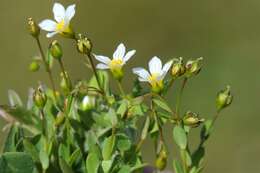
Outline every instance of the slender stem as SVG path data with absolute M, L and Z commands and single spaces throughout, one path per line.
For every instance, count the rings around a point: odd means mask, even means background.
M 53 90 L 53 94 L 56 100 L 56 90 L 54 82 L 52 73 L 48 64 L 46 60 L 45 54 L 44 54 L 41 43 L 40 42 L 39 37 L 36 37 L 36 40 L 38 47 L 39 48 L 42 60 L 45 66 L 45 69 L 48 74 L 51 85 Z
M 180 91 L 177 101 L 176 108 L 176 115 L 178 120 L 180 120 L 180 117 L 179 112 L 181 104 L 183 92 L 188 79 L 189 78 L 184 78 Z
M 46 128 L 45 117 L 44 110 L 42 109 L 40 109 L 41 118 L 42 126 L 42 132 L 45 137 L 47 137 L 46 134 Z
M 122 95 L 125 96 L 125 93 L 121 83 L 118 79 L 117 81 L 118 87 Z
M 67 86 L 68 85 L 69 86 L 69 90 L 71 91 L 71 87 L 72 83 L 69 77 L 66 72 L 63 62 L 60 58 L 58 61 L 60 65 L 61 70 L 64 78 L 65 78 Z
M 94 64 L 93 60 L 91 56 L 91 54 L 87 54 L 87 57 L 90 63 L 92 70 L 94 74 L 99 87 L 103 92 L 103 88 L 101 86 L 100 81 L 98 76 L 97 71 Z

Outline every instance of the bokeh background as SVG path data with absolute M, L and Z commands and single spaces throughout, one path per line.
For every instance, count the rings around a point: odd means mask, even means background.
M 101 0 L 59 0 L 66 5 L 73 3 L 77 3 L 77 12 L 72 24 L 78 32 L 85 32 L 92 40 L 94 44 L 94 51 L 100 54 L 111 55 L 118 43 L 124 42 L 129 49 L 137 49 L 136 57 L 130 61 L 126 69 L 128 80 L 132 80 L 131 68 L 135 66 L 146 66 L 148 59 L 155 55 L 159 56 L 165 61 L 170 58 L 182 56 L 186 59 L 204 56 L 204 66 L 200 75 L 190 80 L 185 91 L 182 110 L 189 110 L 200 112 L 202 116 L 207 117 L 213 116 L 215 112 L 215 100 L 216 92 L 227 84 L 231 85 L 235 99 L 232 106 L 223 112 L 215 128 L 215 132 L 208 144 L 205 172 L 216 173 L 220 172 L 237 173 L 255 173 L 260 171 L 260 117 L 259 113 L 260 83 L 260 0 L 218 0 L 212 1 L 206 0 Z M 0 31 L 0 104 L 7 104 L 7 89 L 15 89 L 25 101 L 29 86 L 36 86 L 39 80 L 48 82 L 45 72 L 33 73 L 28 71 L 28 65 L 34 55 L 38 55 L 37 47 L 34 41 L 26 32 L 26 19 L 31 16 L 38 21 L 47 18 L 52 18 L 52 6 L 54 1 L 48 0 L 1 0 L 0 11 L 1 24 Z M 89 77 L 90 72 L 82 63 L 82 57 L 78 54 L 70 40 L 62 40 L 65 56 L 65 64 L 74 80 Z M 152 161 L 153 156 L 150 155 L 152 148 L 146 146 L 144 150 L 148 162 Z M 177 91 L 173 91 L 169 97 L 173 104 Z M 47 47 L 49 41 L 42 35 L 43 44 Z M 167 138 L 171 139 L 171 130 L 166 128 Z M 174 148 L 170 143 L 169 149 L 174 155 Z M 5 137 L 1 131 L 0 141 Z M 125 87 L 130 89 L 129 83 L 126 82 Z M 177 90 L 179 85 L 177 81 L 175 89 Z M 5 124 L 0 118 L 0 125 Z M 58 77 L 58 69 L 54 72 Z M 191 138 L 195 138 L 195 133 Z

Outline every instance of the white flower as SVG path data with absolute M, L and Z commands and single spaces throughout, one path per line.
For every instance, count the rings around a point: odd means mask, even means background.
M 139 81 L 146 82 L 148 82 L 152 87 L 152 89 L 159 92 L 163 87 L 163 80 L 170 68 L 171 68 L 173 61 L 171 61 L 167 62 L 163 67 L 161 60 L 157 57 L 155 56 L 150 60 L 148 65 L 149 67 L 149 73 L 146 69 L 139 67 L 133 69 L 133 73 L 139 76 L 138 77 Z
M 132 50 L 126 53 L 126 48 L 122 42 L 121 44 L 119 44 L 116 50 L 113 54 L 113 58 L 111 59 L 105 56 L 99 55 L 94 55 L 97 60 L 101 62 L 102 63 L 97 64 L 97 66 L 95 66 L 99 69 L 109 69 L 113 71 L 114 70 L 120 70 L 126 63 L 136 52 L 135 50 Z
M 55 21 L 48 19 L 42 21 L 39 25 L 39 27 L 43 30 L 48 31 L 47 37 L 51 37 L 58 33 L 60 34 L 64 34 L 71 35 L 73 32 L 70 27 L 70 22 L 73 17 L 74 17 L 75 13 L 75 4 L 68 6 L 66 10 L 65 10 L 64 6 L 59 3 L 55 3 L 53 7 L 53 10 Z

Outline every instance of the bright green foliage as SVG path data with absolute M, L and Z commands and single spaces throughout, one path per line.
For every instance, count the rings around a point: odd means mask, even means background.
M 7 123 L 7 133 L 0 157 L 0 173 L 142 173 L 145 167 L 148 166 L 142 154 L 143 149 L 146 149 L 145 142 L 148 138 L 152 139 L 155 150 L 155 161 L 151 165 L 158 172 L 168 168 L 177 173 L 201 173 L 204 167 L 203 162 L 206 150 L 205 145 L 211 134 L 217 118 L 221 110 L 231 104 L 232 96 L 229 87 L 219 93 L 217 97 L 217 111 L 214 117 L 206 120 L 189 111 L 184 115 L 180 114 L 181 97 L 188 80 L 198 75 L 202 67 L 202 58 L 188 61 L 185 66 L 183 59 L 168 62 L 164 69 L 168 68 L 172 75 L 168 75 L 162 70 L 159 78 L 157 73 L 144 79 L 140 78 L 131 83 L 123 78 L 124 70 L 121 66 L 126 64 L 120 60 L 114 60 L 112 65 L 123 73 L 120 78 L 104 70 L 98 70 L 91 51 L 93 44 L 88 38 L 81 35 L 78 39 L 76 32 L 68 38 L 73 39 L 71 47 L 77 49 L 86 59 L 85 65 L 92 71 L 92 78 L 75 81 L 69 74 L 63 61 L 67 57 L 61 53 L 61 45 L 53 44 L 47 51 L 46 57 L 38 37 L 41 32 L 37 32 L 33 37 L 40 49 L 41 59 L 50 80 L 50 86 L 40 85 L 41 90 L 30 90 L 27 104 L 23 103 L 17 93 L 11 89 L 8 93 L 10 104 L 0 106 L 0 115 Z M 196 128 L 200 128 L 200 142 L 194 152 L 190 148 L 189 132 Z M 57 76 L 62 85 L 60 90 L 56 88 L 52 71 L 56 64 L 60 65 L 61 77 Z M 166 124 L 172 128 L 172 139 L 167 139 L 164 135 L 164 128 Z M 166 93 L 179 94 L 178 101 L 167 100 Z M 183 84 L 180 91 L 173 90 L 171 86 L 181 80 Z M 169 159 L 169 150 L 179 150 L 179 156 L 173 156 L 173 161 Z M 151 88 L 154 83 L 161 85 L 160 92 L 152 92 Z M 124 90 L 123 85 L 133 86 L 131 91 Z M 173 140 L 176 145 L 168 146 L 168 141 Z M 143 80 L 148 80 L 148 85 L 142 85 Z M 138 67 L 135 72 L 139 74 L 142 70 Z M 114 83 L 118 83 L 118 89 L 114 88 Z M 30 19 L 31 25 L 36 23 Z M 158 62 L 160 58 L 153 58 Z M 156 67 L 161 64 L 154 63 Z M 29 31 L 32 35 L 32 27 Z

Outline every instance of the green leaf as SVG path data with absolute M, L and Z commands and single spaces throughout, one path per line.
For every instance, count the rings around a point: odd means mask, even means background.
M 192 155 L 192 159 L 193 165 L 198 167 L 199 166 L 200 166 L 203 160 L 205 153 L 205 148 L 203 147 L 199 147 Z
M 10 105 L 10 106 L 15 107 L 22 107 L 23 105 L 23 104 L 18 94 L 13 90 L 8 90 L 8 97 Z
M 67 163 L 64 159 L 60 158 L 59 159 L 59 164 L 61 169 L 63 173 L 73 173 L 73 170 L 72 169 Z
M 120 135 L 119 137 L 118 135 L 117 142 L 117 148 L 122 152 L 129 150 L 131 147 L 131 142 L 129 138 L 128 137 L 124 135 Z
M 29 140 L 25 139 L 23 141 L 23 145 L 26 152 L 31 155 L 32 158 L 34 162 L 38 162 L 40 161 L 38 152 L 36 148 Z
M 122 101 L 118 109 L 117 110 L 117 115 L 118 113 L 121 117 L 122 119 L 124 117 L 126 112 L 127 112 L 128 108 L 128 101 L 126 100 L 122 100 Z
M 102 154 L 104 160 L 110 160 L 113 152 L 114 151 L 114 147 L 116 139 L 117 138 L 113 135 L 109 136 L 111 137 L 106 138 L 103 145 Z
M 3 152 L 15 152 L 16 150 L 16 144 L 18 132 L 19 131 L 17 126 L 16 125 L 12 125 L 9 130 L 7 137 L 6 137 L 3 149 Z
M 173 165 L 175 173 L 184 173 L 183 169 L 179 161 L 178 160 L 174 160 L 173 163 Z
M 146 139 L 148 132 L 150 124 L 150 120 L 149 116 L 147 116 L 144 126 L 142 130 L 141 137 L 142 140 Z
M 212 122 L 213 124 L 212 120 L 208 120 L 206 121 L 205 121 L 201 130 L 200 136 L 201 138 L 201 140 L 207 140 L 212 130 Z
M 33 161 L 30 155 L 22 152 L 6 152 L 8 153 L 4 153 L 0 158 L 0 172 L 3 173 L 33 173 L 34 165 Z
M 48 170 L 47 169 L 49 166 L 49 158 L 47 152 L 46 152 L 43 150 L 41 150 L 39 154 L 40 161 L 41 161 L 42 167 L 44 170 Z
M 168 104 L 163 101 L 157 99 L 153 99 L 153 102 L 159 107 L 168 112 L 172 113 L 172 111 L 170 107 L 169 108 Z
M 106 161 L 102 161 L 102 166 L 104 173 L 111 173 L 109 172 L 112 166 L 113 162 L 112 160 L 104 160 Z
M 118 173 L 130 173 L 131 171 L 131 167 L 127 165 L 123 165 L 125 166 L 122 166 Z
M 100 162 L 98 155 L 94 152 L 92 153 L 90 153 L 87 158 L 86 163 L 87 172 L 90 173 L 97 173 L 99 168 Z
M 82 157 L 82 154 L 80 148 L 79 148 L 75 150 L 71 155 L 69 159 L 69 166 L 71 166 L 78 160 Z
M 187 145 L 187 136 L 183 128 L 179 126 L 175 126 L 175 128 L 173 130 L 173 137 L 176 143 L 181 149 L 185 149 Z

